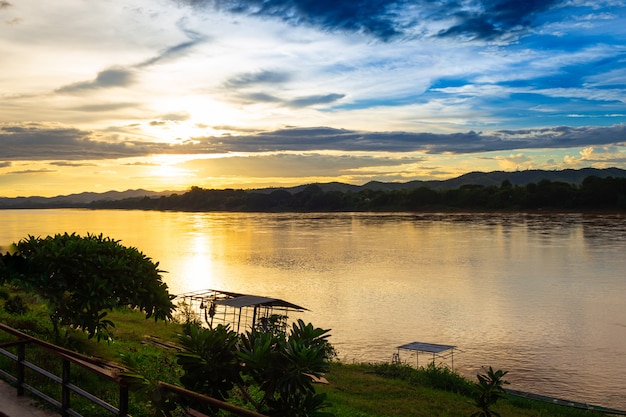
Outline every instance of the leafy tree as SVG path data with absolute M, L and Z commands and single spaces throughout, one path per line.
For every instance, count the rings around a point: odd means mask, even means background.
M 33 291 L 48 302 L 54 335 L 59 338 L 62 327 L 80 329 L 89 333 L 89 337 L 110 338 L 110 327 L 114 327 L 114 323 L 107 319 L 107 311 L 119 307 L 135 308 L 146 313 L 146 318 L 166 320 L 172 318 L 174 296 L 169 293 L 156 263 L 135 248 L 123 246 L 116 240 L 100 235 L 89 235 L 85 237 L 66 233 L 40 238 L 29 236 L 15 244 L 17 252 L 13 254 L 7 253 L 0 258 L 4 267 L 0 269 L 0 279 L 4 281 L 8 279 L 23 289 Z

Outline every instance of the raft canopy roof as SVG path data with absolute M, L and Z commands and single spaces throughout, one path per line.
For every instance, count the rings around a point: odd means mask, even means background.
M 309 311 L 306 308 L 286 301 L 281 299 L 254 295 L 208 289 L 178 295 L 182 298 L 187 298 L 196 301 L 214 302 L 217 305 L 221 305 L 236 308 L 260 306 L 275 307 L 280 307 L 300 311 Z
M 437 354 L 450 350 L 455 349 L 457 346 L 428 343 L 420 342 L 412 342 L 397 347 L 398 349 L 409 350 L 420 352 L 432 353 Z
M 432 354 L 432 364 L 434 365 L 437 358 L 444 359 L 451 358 L 451 366 L 454 371 L 454 351 L 457 347 L 453 345 L 449 345 L 420 342 L 411 342 L 397 347 L 398 353 L 394 354 L 392 358 L 392 363 L 401 363 L 400 358 L 400 351 L 403 350 L 413 352 L 415 353 L 416 361 L 416 365 L 419 369 L 419 354 L 422 353 Z
M 211 328 L 217 324 L 229 324 L 233 330 L 239 332 L 243 329 L 277 330 L 285 331 L 287 326 L 288 312 L 299 312 L 308 311 L 308 309 L 290 302 L 277 298 L 246 294 L 211 289 L 207 289 L 181 294 L 179 295 L 189 307 L 190 311 L 199 319 L 203 318 L 207 325 Z

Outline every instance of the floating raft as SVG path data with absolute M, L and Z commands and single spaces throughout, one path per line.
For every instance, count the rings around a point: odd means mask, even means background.
M 564 406 L 589 411 L 594 411 L 614 415 L 622 415 L 626 416 L 626 411 L 609 408 L 607 407 L 592 405 L 586 403 L 567 400 L 560 399 L 542 395 L 509 389 L 505 389 L 507 394 L 518 397 Z
M 416 365 L 419 369 L 419 353 L 427 353 L 432 354 L 432 362 L 434 365 L 436 357 L 444 359 L 448 357 L 452 358 L 452 369 L 454 369 L 454 350 L 458 347 L 451 345 L 446 345 L 421 342 L 412 342 L 397 347 L 398 351 L 399 352 L 392 357 L 392 362 L 400 362 L 399 354 L 401 350 L 412 351 L 416 353 Z

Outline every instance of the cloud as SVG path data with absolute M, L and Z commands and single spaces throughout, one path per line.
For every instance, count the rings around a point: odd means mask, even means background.
M 111 159 L 162 154 L 193 154 L 285 152 L 311 152 L 328 151 L 351 152 L 386 152 L 397 153 L 420 152 L 431 154 L 468 154 L 497 151 L 528 149 L 563 149 L 626 144 L 626 125 L 617 125 L 605 127 L 560 127 L 536 129 L 502 130 L 486 133 L 472 131 L 446 134 L 402 132 L 370 132 L 324 127 L 300 128 L 287 128 L 273 131 L 236 135 L 197 137 L 175 144 L 155 142 L 123 141 L 110 141 L 94 140 L 94 133 L 71 128 L 30 123 L 23 126 L 0 126 L 0 146 L 3 150 L 3 158 L 7 160 L 80 160 Z
M 92 166 L 96 166 L 96 164 L 90 163 L 80 162 L 60 161 L 54 161 L 49 163 L 50 165 L 64 167 L 77 167 Z
M 91 133 L 76 128 L 36 123 L 27 123 L 22 125 L 0 125 L 0 147 L 3 151 L 3 158 L 10 160 L 85 160 L 118 158 L 145 155 L 151 152 L 158 152 L 160 147 L 155 143 L 145 145 L 138 142 L 112 142 L 98 141 L 91 138 Z
M 155 56 L 146 60 L 130 66 L 115 66 L 99 72 L 94 80 L 84 81 L 73 83 L 59 88 L 54 91 L 57 93 L 66 94 L 79 93 L 85 91 L 108 88 L 123 87 L 128 87 L 135 83 L 137 76 L 137 70 L 148 67 L 183 56 L 193 47 L 205 41 L 207 37 L 192 30 L 182 27 L 180 24 L 179 27 L 190 40 L 171 47 L 167 48 Z
M 321 104 L 329 104 L 339 100 L 345 97 L 345 94 L 341 94 L 331 93 L 332 94 L 320 95 L 315 95 L 302 97 L 291 100 L 288 102 L 288 106 L 297 108 L 306 107 Z
M 321 150 L 379 152 L 414 152 L 418 151 L 433 154 L 451 153 L 459 154 L 521 149 L 556 148 L 566 148 L 626 143 L 626 124 L 607 127 L 560 127 L 531 130 L 503 130 L 485 134 L 472 131 L 461 133 L 438 134 L 432 133 L 394 132 L 361 132 L 352 130 L 323 127 L 311 128 L 291 128 L 242 136 L 194 138 L 198 143 L 193 146 L 200 148 L 218 144 L 217 148 L 229 152 L 317 151 Z
M 209 7 L 229 13 L 246 15 L 256 17 L 277 19 L 295 26 L 304 25 L 316 27 L 329 31 L 361 32 L 383 40 L 387 40 L 400 35 L 402 30 L 396 10 L 407 0 L 319 0 L 315 1 L 301 0 L 188 0 L 183 2 L 198 7 Z
M 39 174 L 43 174 L 57 172 L 57 170 L 46 169 L 44 168 L 42 169 L 34 169 L 28 170 L 12 171 L 7 173 L 7 174 L 16 175 L 24 175 Z
M 245 91 L 249 87 L 258 87 L 269 86 L 276 90 L 293 78 L 291 73 L 279 71 L 262 70 L 258 72 L 243 73 L 232 77 L 224 83 L 224 87 L 230 92 L 234 90 L 243 90 L 235 95 L 236 98 L 248 104 L 260 103 L 276 103 L 282 106 L 293 108 L 301 108 L 323 104 L 329 104 L 344 98 L 346 94 L 333 93 L 303 96 L 290 99 L 284 99 L 279 97 L 275 94 L 262 91 Z
M 0 162 L 0 168 L 4 168 L 9 167 L 13 164 L 11 163 L 13 162 L 7 161 L 3 162 Z
M 132 84 L 134 80 L 134 75 L 133 71 L 125 68 L 112 68 L 101 71 L 94 80 L 74 83 L 60 88 L 55 91 L 58 93 L 73 93 L 104 88 L 119 87 L 126 87 Z
M 7 9 L 13 6 L 12 5 L 12 4 L 5 0 L 0 0 L 0 10 Z
M 500 0 L 470 2 L 450 2 L 449 16 L 456 20 L 454 24 L 438 33 L 438 37 L 448 37 L 484 40 L 491 41 L 520 36 L 532 28 L 538 14 L 546 11 L 561 2 L 557 0 L 528 0 L 522 1 Z
M 428 36 L 432 35 L 442 38 L 461 38 L 465 40 L 493 41 L 498 40 L 514 40 L 538 24 L 538 16 L 563 2 L 559 0 L 530 0 L 522 1 L 500 0 L 445 0 L 436 2 L 428 0 L 267 0 L 187 0 L 182 2 L 198 8 L 210 8 L 227 13 L 282 21 L 293 26 L 305 25 L 329 32 L 362 33 L 386 42 L 394 39 Z
M 194 47 L 204 42 L 209 38 L 195 31 L 183 27 L 179 24 L 179 28 L 186 34 L 190 41 L 183 42 L 168 48 L 167 48 L 155 56 L 139 63 L 134 66 L 136 68 L 142 68 L 147 67 L 174 59 L 183 56 Z
M 272 85 L 285 83 L 291 79 L 291 74 L 287 72 L 264 70 L 263 71 L 248 73 L 243 73 L 235 76 L 226 81 L 225 86 L 229 88 L 239 88 L 251 86 L 266 85 Z
M 246 104 L 267 103 L 274 103 L 280 106 L 295 108 L 301 108 L 324 104 L 330 104 L 339 100 L 345 97 L 345 94 L 334 93 L 297 97 L 293 99 L 283 99 L 272 94 L 264 92 L 251 92 L 249 93 L 242 93 L 234 96 L 240 101 Z

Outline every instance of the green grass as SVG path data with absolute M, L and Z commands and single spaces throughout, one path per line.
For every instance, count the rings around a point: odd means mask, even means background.
M 329 385 L 318 385 L 317 392 L 328 394 L 328 400 L 333 406 L 327 410 L 339 417 L 435 417 L 469 416 L 478 410 L 470 397 L 456 393 L 421 385 L 417 370 L 404 370 L 405 376 L 389 376 L 388 369 L 391 365 L 351 364 L 333 363 L 326 377 Z M 492 409 L 507 417 L 588 417 L 604 415 L 528 400 L 512 398 L 499 401 Z M 413 372 L 414 377 L 406 377 Z

